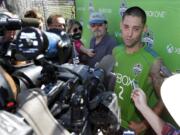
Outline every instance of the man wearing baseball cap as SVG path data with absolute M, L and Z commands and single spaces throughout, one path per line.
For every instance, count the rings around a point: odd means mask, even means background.
M 103 13 L 99 12 L 95 12 L 90 15 L 89 23 L 92 24 L 96 24 L 107 23 L 107 21 Z
M 96 63 L 100 61 L 104 56 L 112 53 L 112 49 L 117 45 L 117 41 L 113 37 L 109 35 L 107 31 L 108 29 L 108 24 L 107 20 L 103 14 L 104 13 L 98 12 L 94 12 L 90 14 L 89 23 L 91 31 L 93 36 L 90 41 L 90 49 L 93 49 L 95 54 L 95 56 L 93 57 L 88 57 L 87 60 L 87 64 L 92 67 L 94 67 Z

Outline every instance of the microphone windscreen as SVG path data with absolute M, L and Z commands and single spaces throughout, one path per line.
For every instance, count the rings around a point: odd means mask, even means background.
M 115 60 L 113 56 L 111 55 L 106 55 L 106 57 L 105 55 L 99 63 L 97 63 L 95 67 L 98 68 L 99 68 L 103 69 L 106 74 L 106 75 L 110 73 L 112 70 L 115 63 Z
M 23 18 L 21 19 L 22 27 L 34 27 L 38 28 L 40 24 L 40 20 L 35 18 L 31 18 L 27 17 L 29 18 Z

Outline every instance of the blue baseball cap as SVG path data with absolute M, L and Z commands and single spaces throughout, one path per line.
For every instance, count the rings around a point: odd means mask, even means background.
M 89 23 L 90 24 L 99 24 L 107 22 L 107 21 L 104 15 L 100 12 L 94 12 L 90 14 Z

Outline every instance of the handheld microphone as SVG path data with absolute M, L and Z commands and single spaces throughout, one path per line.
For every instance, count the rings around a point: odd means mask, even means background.
M 100 68 L 104 70 L 106 76 L 107 75 L 113 70 L 114 63 L 115 65 L 115 60 L 113 56 L 111 55 L 108 55 L 104 56 L 100 62 L 95 65 L 95 68 Z
M 106 88 L 106 89 L 110 90 L 114 90 L 115 83 L 116 81 L 116 77 L 114 73 L 112 72 L 110 71 L 112 71 L 115 64 L 115 60 L 113 56 L 111 55 L 107 55 L 105 56 L 104 56 L 100 62 L 96 65 L 96 67 L 102 69 L 104 72 L 104 84 Z
M 97 96 L 98 91 L 96 89 L 98 85 L 101 81 L 102 84 L 104 81 L 110 73 L 112 70 L 115 63 L 115 60 L 112 55 L 107 55 L 103 57 L 101 61 L 97 64 L 96 65 L 93 73 L 93 77 L 91 79 L 89 87 L 90 93 L 90 99 L 92 99 L 96 94 Z

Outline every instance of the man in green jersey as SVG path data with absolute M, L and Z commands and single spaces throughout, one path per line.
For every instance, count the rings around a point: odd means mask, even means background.
M 160 114 L 163 108 L 163 104 L 160 98 L 158 100 L 160 87 L 165 77 L 161 73 L 162 61 L 152 49 L 142 43 L 141 40 L 142 35 L 146 30 L 146 15 L 144 10 L 139 7 L 132 7 L 127 9 L 122 18 L 122 23 L 121 21 L 120 26 L 122 33 L 122 37 L 124 44 L 113 49 L 113 55 L 116 59 L 116 63 L 114 67 L 114 71 L 116 75 L 116 80 L 115 91 L 118 97 L 119 105 L 121 109 L 121 126 L 126 129 L 130 129 L 134 130 L 136 134 L 142 133 L 149 127 L 146 121 L 144 120 L 142 115 L 138 111 L 135 107 L 131 98 L 131 93 L 133 89 L 132 86 L 139 87 L 143 89 L 148 99 L 148 105 L 151 106 L 156 114 Z

